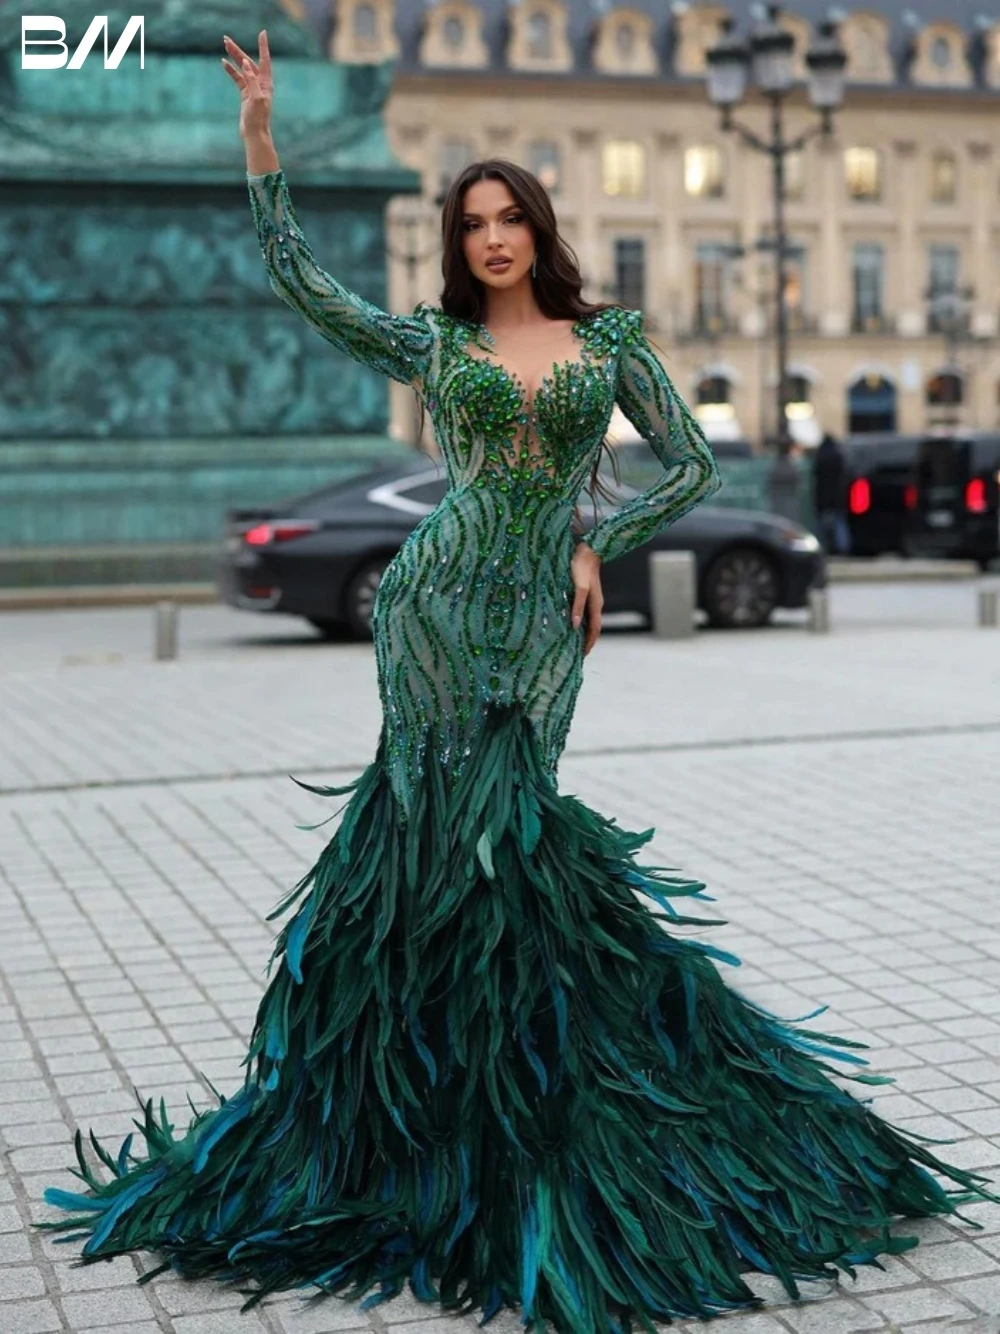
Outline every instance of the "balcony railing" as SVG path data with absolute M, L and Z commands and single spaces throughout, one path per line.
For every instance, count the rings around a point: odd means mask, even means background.
M 856 310 L 852 313 L 851 324 L 851 332 L 858 334 L 885 334 L 893 332 L 895 327 L 894 317 L 882 312 L 860 312 Z

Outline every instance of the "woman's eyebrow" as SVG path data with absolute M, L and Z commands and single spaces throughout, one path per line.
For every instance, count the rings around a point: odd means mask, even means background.
M 501 216 L 511 211 L 520 207 L 515 203 L 511 205 L 497 210 L 495 216 Z M 483 215 L 473 212 L 463 211 L 463 219 L 481 219 Z

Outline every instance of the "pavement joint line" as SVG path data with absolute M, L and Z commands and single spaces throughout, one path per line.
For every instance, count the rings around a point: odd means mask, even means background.
M 956 724 L 904 725 L 896 727 L 794 734 L 778 734 L 705 740 L 566 748 L 561 759 L 571 761 L 614 756 L 659 755 L 785 746 L 828 744 L 834 742 L 863 742 L 879 740 L 904 740 L 943 736 L 978 735 L 1000 733 L 1000 720 Z M 285 766 L 259 769 L 226 770 L 184 774 L 97 779 L 0 787 L 0 802 L 9 798 L 98 790 L 108 791 L 150 787 L 174 787 L 202 783 L 219 783 L 242 780 L 264 780 L 281 777 L 297 781 Z M 298 772 L 304 776 L 355 774 L 369 764 L 371 759 L 349 763 L 342 762 L 319 766 L 310 761 Z

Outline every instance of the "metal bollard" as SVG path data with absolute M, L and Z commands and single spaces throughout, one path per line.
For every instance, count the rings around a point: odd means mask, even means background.
M 650 554 L 650 576 L 652 631 L 655 636 L 665 638 L 680 638 L 692 636 L 695 628 L 694 619 L 696 604 L 696 565 L 694 553 L 689 551 L 668 552 L 658 551 Z
M 829 596 L 827 588 L 812 588 L 809 594 L 809 607 L 810 611 L 809 624 L 810 631 L 814 633 L 828 633 L 830 628 L 829 607 Z
M 986 587 L 978 589 L 978 622 L 980 627 L 997 627 L 1000 622 L 1000 590 L 997 586 Z
M 162 601 L 156 604 L 155 631 L 155 660 L 162 661 L 175 659 L 177 655 L 178 608 L 176 603 L 171 601 Z

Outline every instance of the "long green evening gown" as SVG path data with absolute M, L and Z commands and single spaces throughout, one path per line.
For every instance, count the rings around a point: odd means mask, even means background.
M 757 1302 L 743 1273 L 777 1274 L 786 1288 L 916 1244 L 889 1231 L 893 1217 L 952 1213 L 963 1200 L 986 1197 L 982 1177 L 948 1166 L 835 1083 L 829 1059 L 864 1064 L 847 1041 L 779 1021 L 723 982 L 708 944 L 668 928 L 699 921 L 677 905 L 705 897 L 701 884 L 635 859 L 654 831 L 632 832 L 557 787 L 556 772 L 581 682 L 584 629 L 571 627 L 572 513 L 617 402 L 663 461 L 662 480 L 595 525 L 585 539 L 607 561 L 641 544 L 720 485 L 711 451 L 644 337 L 640 312 L 614 307 L 577 322 L 578 359 L 555 365 L 533 400 L 494 356 L 488 331 L 425 303 L 402 318 L 376 309 L 316 266 L 280 172 L 247 177 L 253 213 L 273 290 L 337 348 L 422 393 L 444 456 L 451 489 L 409 535 L 380 582 L 372 621 L 383 724 L 374 759 L 348 786 L 313 789 L 346 800 L 341 823 L 311 870 L 269 916 L 296 909 L 277 936 L 248 1050 L 244 1084 L 175 1137 L 164 1106 L 139 1098 L 146 1157 L 132 1155 L 130 1134 L 115 1156 L 90 1135 L 108 1180 L 90 1168 L 77 1130 L 80 1194 L 49 1187 L 44 1198 L 75 1216 L 36 1225 L 87 1236 L 82 1263 L 140 1249 L 167 1257 L 140 1282 L 167 1268 L 241 1284 L 248 1308 L 275 1289 L 301 1286 L 379 1302 L 410 1286 L 419 1299 L 487 1317 L 512 1305 L 531 1329 L 617 1334 L 683 1315 L 710 1315 Z

